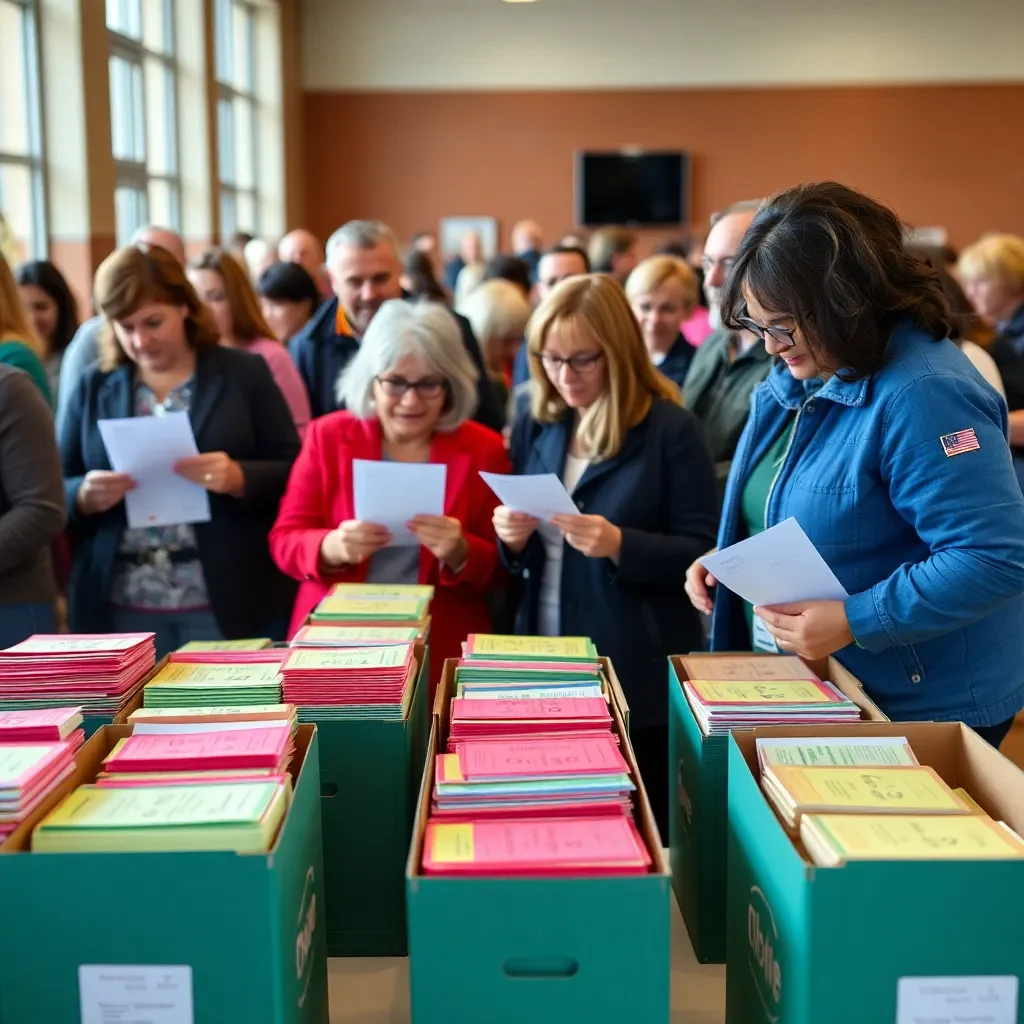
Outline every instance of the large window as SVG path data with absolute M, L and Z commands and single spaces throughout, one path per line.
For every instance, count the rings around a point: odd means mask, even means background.
M 0 0 L 0 216 L 0 243 L 6 256 L 15 262 L 31 257 L 42 258 L 47 254 L 43 171 L 39 62 L 36 0 Z
M 109 72 L 110 82 L 112 143 L 116 169 L 115 207 L 118 245 L 125 244 L 137 228 L 149 222 L 180 231 L 181 189 L 178 160 L 177 115 L 177 70 L 175 58 L 174 0 L 105 0 L 110 42 Z
M 238 230 L 258 233 L 257 146 L 258 102 L 255 92 L 255 13 L 252 5 L 244 0 L 215 0 L 215 52 L 216 56 L 218 163 L 221 233 L 225 240 Z

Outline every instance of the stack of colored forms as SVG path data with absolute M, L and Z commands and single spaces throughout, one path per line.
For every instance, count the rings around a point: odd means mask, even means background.
M 192 725 L 203 728 L 228 724 L 233 728 L 239 727 L 239 723 L 260 723 L 264 722 L 287 723 L 294 734 L 297 723 L 295 705 L 281 703 L 277 704 L 238 706 L 226 705 L 199 707 L 165 708 L 141 708 L 134 711 L 128 716 L 128 723 L 133 726 L 145 726 L 150 727 L 171 725 L 175 726 Z M 135 729 L 132 734 L 139 733 L 140 729 Z
M 17 711 L 0 711 L 0 744 L 17 743 L 67 743 L 75 753 L 85 741 L 84 731 L 81 727 L 83 720 L 81 707 L 62 707 L 58 708 Z
M 281 703 L 281 661 L 289 653 L 287 648 L 270 652 L 276 656 L 272 661 L 244 661 L 245 655 L 223 655 L 211 662 L 212 654 L 203 663 L 170 661 L 146 684 L 143 695 L 144 706 L 169 708 L 204 707 L 215 705 L 263 705 Z
M 647 873 L 652 859 L 632 818 L 632 795 L 636 788 L 615 727 L 596 650 L 588 637 L 551 638 L 474 635 L 469 637 L 455 675 L 455 690 L 451 702 L 446 751 L 436 756 L 431 812 L 425 831 L 422 865 L 426 874 L 480 875 L 574 875 Z
M 549 699 L 607 697 L 605 682 L 596 650 L 591 640 L 584 637 L 564 637 L 552 638 L 475 634 L 469 636 L 463 647 L 463 656 L 455 670 L 456 696 L 486 699 Z
M 386 646 L 402 645 L 414 643 L 419 638 L 419 630 L 415 627 L 398 626 L 392 627 L 312 625 L 301 627 L 290 642 L 291 647 L 336 648 Z
M 54 788 L 74 771 L 74 751 L 71 744 L 59 741 L 44 743 L 0 743 L 0 843 L 22 822 Z
M 218 664 L 256 663 L 265 662 L 269 663 L 281 661 L 283 656 L 281 649 L 274 649 L 270 639 L 253 639 L 230 641 L 195 641 L 187 643 L 171 654 L 169 660 L 175 663 Z
M 714 656 L 697 654 L 680 658 L 688 677 L 683 683 L 683 689 L 703 735 L 722 735 L 734 730 L 773 725 L 797 725 L 840 724 L 860 720 L 860 708 L 830 683 L 819 680 L 801 659 L 792 656 L 758 655 Z
M 293 648 L 282 667 L 284 700 L 299 707 L 299 721 L 337 721 L 359 719 L 402 721 L 408 716 L 414 688 L 416 665 L 413 646 L 408 645 L 337 649 Z
M 71 705 L 80 706 L 84 715 L 112 717 L 122 710 L 134 697 L 142 681 L 155 665 L 155 650 L 151 633 L 96 635 L 35 635 L 9 649 L 0 651 L 0 710 L 16 710 L 58 708 Z
M 424 585 L 336 584 L 310 616 L 309 624 L 416 628 L 418 636 L 426 632 L 430 603 L 433 596 L 433 587 Z
M 951 789 L 931 767 L 920 765 L 905 737 L 803 737 L 790 739 L 758 739 L 756 744 L 763 791 L 789 833 L 798 836 L 811 860 L 822 867 L 839 867 L 851 860 L 1024 859 L 1024 840 L 1003 822 L 992 820 L 964 789 Z

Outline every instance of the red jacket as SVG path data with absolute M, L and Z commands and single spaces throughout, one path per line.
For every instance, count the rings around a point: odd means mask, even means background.
M 382 435 L 378 420 L 360 420 L 345 410 L 324 416 L 311 422 L 299 457 L 295 462 L 276 522 L 269 536 L 271 557 L 283 572 L 301 581 L 289 632 L 292 636 L 335 582 L 362 582 L 367 576 L 368 562 L 324 574 L 320 565 L 320 548 L 324 537 L 341 523 L 354 518 L 353 459 L 381 460 Z M 420 548 L 419 582 L 436 586 L 431 612 L 431 691 L 436 685 L 444 659 L 460 656 L 462 640 L 471 632 L 489 632 L 491 625 L 483 591 L 500 572 L 492 516 L 498 500 L 479 476 L 479 471 L 509 473 L 509 464 L 502 440 L 494 431 L 468 421 L 451 433 L 435 432 L 428 461 L 447 465 L 445 514 L 461 521 L 468 544 L 467 562 L 458 577 L 441 565 L 425 547 Z

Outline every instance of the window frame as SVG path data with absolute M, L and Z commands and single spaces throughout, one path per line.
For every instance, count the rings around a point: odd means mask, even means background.
M 28 152 L 20 153 L 0 149 L 0 165 L 24 167 L 29 171 L 31 207 L 30 213 L 31 241 L 28 258 L 45 259 L 49 251 L 46 164 L 42 117 L 43 104 L 42 89 L 42 59 L 39 28 L 39 0 L 0 0 L 1 2 L 21 11 L 21 38 L 24 66 L 24 83 L 28 137 Z
M 129 160 L 114 154 L 115 176 L 115 190 L 129 190 L 135 192 L 143 213 L 141 225 L 151 221 L 150 186 L 152 182 L 162 183 L 168 189 L 170 216 L 161 220 L 161 226 L 180 232 L 182 221 L 182 194 L 178 87 L 180 71 L 178 66 L 176 20 L 173 0 L 160 0 L 165 38 L 169 43 L 163 51 L 146 46 L 144 25 L 140 22 L 140 39 L 135 39 L 108 25 L 108 67 L 112 59 L 118 58 L 130 65 L 141 77 L 141 106 L 134 113 L 140 120 L 143 160 Z M 165 136 L 163 143 L 167 156 L 168 170 L 154 172 L 149 169 L 150 151 L 146 71 L 148 62 L 158 62 L 165 77 L 163 119 Z M 120 223 L 115 223 L 119 245 L 124 244 L 131 233 L 123 230 Z M 113 144 L 113 95 L 107 97 L 111 112 Z M 145 18 L 146 12 L 143 0 L 139 0 L 141 18 Z
M 260 231 L 259 150 L 260 99 L 256 90 L 256 34 L 257 4 L 251 0 L 214 0 L 214 75 L 216 87 L 217 169 L 218 203 L 221 236 L 225 243 L 234 231 L 243 230 L 258 235 Z M 252 165 L 251 186 L 239 186 L 237 179 L 237 125 L 235 118 L 240 103 L 246 106 Z M 234 82 L 234 52 L 233 19 L 236 8 L 243 9 L 245 18 L 244 44 L 247 51 L 247 80 L 243 89 Z M 222 103 L 230 104 L 233 181 L 226 180 L 223 154 L 225 143 L 221 112 Z M 240 197 L 245 197 L 251 202 L 252 224 L 239 224 L 237 214 Z M 234 224 L 225 224 L 224 212 L 226 201 L 230 201 L 234 211 Z M 226 60 L 222 50 L 226 31 L 231 41 L 231 61 Z M 228 10 L 231 16 L 225 26 L 221 15 L 222 10 Z

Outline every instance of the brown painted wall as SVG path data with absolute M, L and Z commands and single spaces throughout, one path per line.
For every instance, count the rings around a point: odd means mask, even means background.
M 909 224 L 947 226 L 953 244 L 963 245 L 987 230 L 1024 231 L 1024 85 L 517 93 L 305 93 L 305 223 L 323 237 L 352 216 L 385 218 L 404 238 L 448 215 L 490 215 L 499 218 L 504 240 L 514 220 L 528 216 L 540 220 L 550 241 L 573 226 L 573 151 L 578 148 L 611 148 L 627 145 L 685 148 L 693 152 L 693 222 L 704 226 L 710 213 L 731 201 L 763 195 L 804 180 L 836 178 L 890 202 Z

